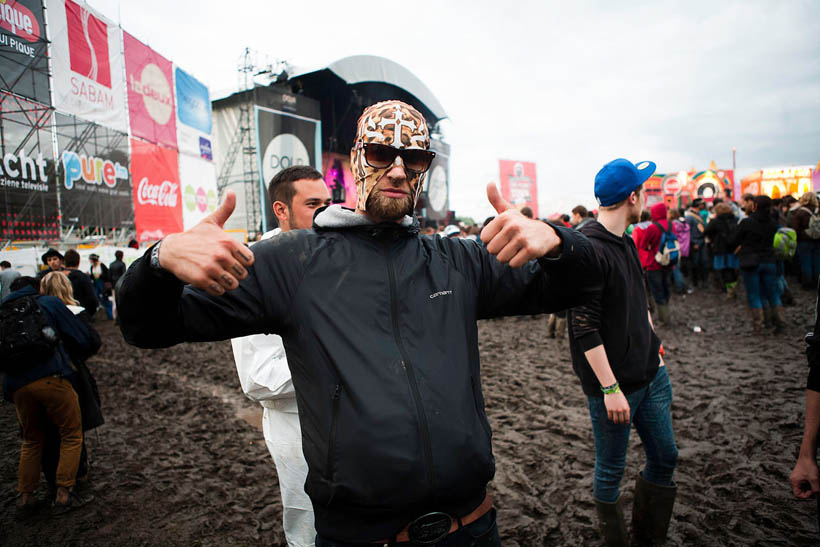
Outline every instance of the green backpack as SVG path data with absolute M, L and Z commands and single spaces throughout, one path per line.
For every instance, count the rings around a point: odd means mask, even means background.
M 797 237 L 796 232 L 794 229 L 786 227 L 779 228 L 774 237 L 773 245 L 776 256 L 778 260 L 789 261 L 794 257 L 797 246 Z

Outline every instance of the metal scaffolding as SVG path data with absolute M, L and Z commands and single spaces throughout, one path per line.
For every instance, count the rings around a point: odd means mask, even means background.
M 270 80 L 286 70 L 286 62 L 279 60 L 272 60 L 266 55 L 246 47 L 237 64 L 239 121 L 235 132 L 231 140 L 217 178 L 217 185 L 220 193 L 230 185 L 241 184 L 244 188 L 246 219 L 246 227 L 249 239 L 254 239 L 266 229 L 262 225 L 262 195 L 260 191 L 259 169 L 257 155 L 254 113 L 254 106 L 257 102 L 257 88 L 256 77 L 266 77 Z M 241 161 L 241 173 L 237 175 L 233 172 L 236 161 Z

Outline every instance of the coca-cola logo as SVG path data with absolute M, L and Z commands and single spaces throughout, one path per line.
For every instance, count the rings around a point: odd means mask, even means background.
M 34 42 L 40 39 L 40 28 L 36 17 L 32 11 L 15 0 L 2 0 L 0 3 L 0 27 L 9 31 L 13 34 L 30 42 Z
M 138 202 L 142 205 L 150 205 L 174 208 L 177 206 L 179 192 L 178 191 L 179 184 L 166 180 L 159 184 L 150 184 L 148 177 L 144 177 L 140 182 L 138 188 Z

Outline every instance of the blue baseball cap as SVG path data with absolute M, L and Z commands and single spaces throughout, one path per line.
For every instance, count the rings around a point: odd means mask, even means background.
M 627 198 L 630 194 L 641 186 L 656 171 L 656 163 L 649 161 L 645 161 L 635 164 L 623 158 L 618 158 L 606 164 L 597 174 L 595 178 L 594 193 L 599 206 L 605 207 L 617 204 Z

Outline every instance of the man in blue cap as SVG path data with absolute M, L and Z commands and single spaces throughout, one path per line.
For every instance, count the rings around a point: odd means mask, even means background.
M 639 220 L 642 207 L 641 186 L 655 172 L 655 163 L 646 162 L 636 165 L 624 159 L 617 159 L 603 166 L 595 178 L 595 195 L 600 207 L 598 219 L 586 223 L 580 230 L 593 245 L 603 274 L 603 286 L 588 304 L 570 310 L 569 330 L 573 367 L 587 396 L 595 443 L 594 496 L 602 533 L 608 546 L 630 545 L 618 489 L 623 476 L 631 426 L 634 422 L 646 453 L 646 467 L 637 477 L 632 516 L 633 539 L 640 545 L 656 545 L 665 541 L 677 489 L 672 479 L 678 455 L 671 418 L 672 390 L 663 360 L 661 343 L 653 328 L 644 289 L 642 270 L 634 242 L 625 232 L 626 228 Z

